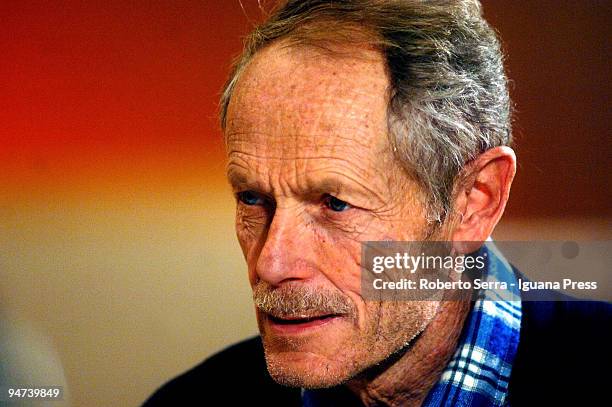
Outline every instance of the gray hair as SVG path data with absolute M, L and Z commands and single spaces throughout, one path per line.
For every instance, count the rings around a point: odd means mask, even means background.
M 485 151 L 511 142 L 510 102 L 500 45 L 495 33 L 484 19 L 479 0 L 289 0 L 280 4 L 261 25 L 257 26 L 246 39 L 243 53 L 235 63 L 220 100 L 221 127 L 225 129 L 228 104 L 240 74 L 258 51 L 277 40 L 285 39 L 298 43 L 363 43 L 365 34 L 368 43 L 380 50 L 385 59 L 389 77 L 388 125 L 390 142 L 394 152 L 404 168 L 426 191 L 431 219 L 441 223 L 447 216 L 452 206 L 453 186 L 466 164 Z

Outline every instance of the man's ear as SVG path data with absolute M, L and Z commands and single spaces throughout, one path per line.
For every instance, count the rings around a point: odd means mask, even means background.
M 455 187 L 453 211 L 456 218 L 451 234 L 453 242 L 457 242 L 456 250 L 462 253 L 469 253 L 477 250 L 480 246 L 491 234 L 503 214 L 509 195 L 511 186 L 516 170 L 516 157 L 514 152 L 510 147 L 502 146 L 488 150 L 467 165 Z

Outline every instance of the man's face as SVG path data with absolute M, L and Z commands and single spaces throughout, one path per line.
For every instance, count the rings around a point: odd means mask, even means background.
M 393 157 L 388 143 L 386 118 L 388 81 L 383 59 L 378 52 L 349 50 L 344 56 L 331 56 L 306 47 L 284 47 L 277 43 L 259 52 L 240 77 L 228 108 L 226 135 L 229 179 L 237 196 L 236 230 L 247 264 L 269 371 L 275 380 L 291 386 L 324 387 L 340 384 L 399 350 L 424 328 L 434 315 L 438 304 L 431 302 L 384 302 L 366 301 L 360 296 L 361 250 L 360 242 L 378 240 L 424 240 L 428 228 L 419 188 L 403 172 Z

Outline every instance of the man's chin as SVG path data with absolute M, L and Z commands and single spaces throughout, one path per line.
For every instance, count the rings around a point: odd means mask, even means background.
M 291 351 L 285 352 L 266 351 L 266 361 L 268 370 L 271 377 L 279 384 L 291 387 L 300 387 L 309 389 L 333 387 L 344 383 L 352 377 L 354 373 L 347 369 L 349 364 L 345 361 L 334 359 L 330 359 L 329 357 L 308 352 Z
M 301 331 L 286 331 L 273 326 L 268 322 L 260 325 L 268 370 L 272 378 L 277 382 L 287 386 L 309 388 L 322 388 L 335 386 L 345 382 L 352 376 L 354 367 L 363 356 L 359 354 L 360 344 L 354 337 L 351 324 L 346 321 L 339 319 Z

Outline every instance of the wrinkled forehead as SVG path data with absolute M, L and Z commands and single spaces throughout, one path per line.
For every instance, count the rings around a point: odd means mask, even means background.
M 387 125 L 386 118 L 388 95 L 388 78 L 383 58 L 378 51 L 354 48 L 330 52 L 304 46 L 288 46 L 282 43 L 276 43 L 258 52 L 241 74 L 236 84 L 228 109 L 225 137 L 227 144 L 246 141 L 259 145 L 273 142 L 287 144 L 287 148 L 323 149 L 361 146 L 376 152 L 387 145 Z

